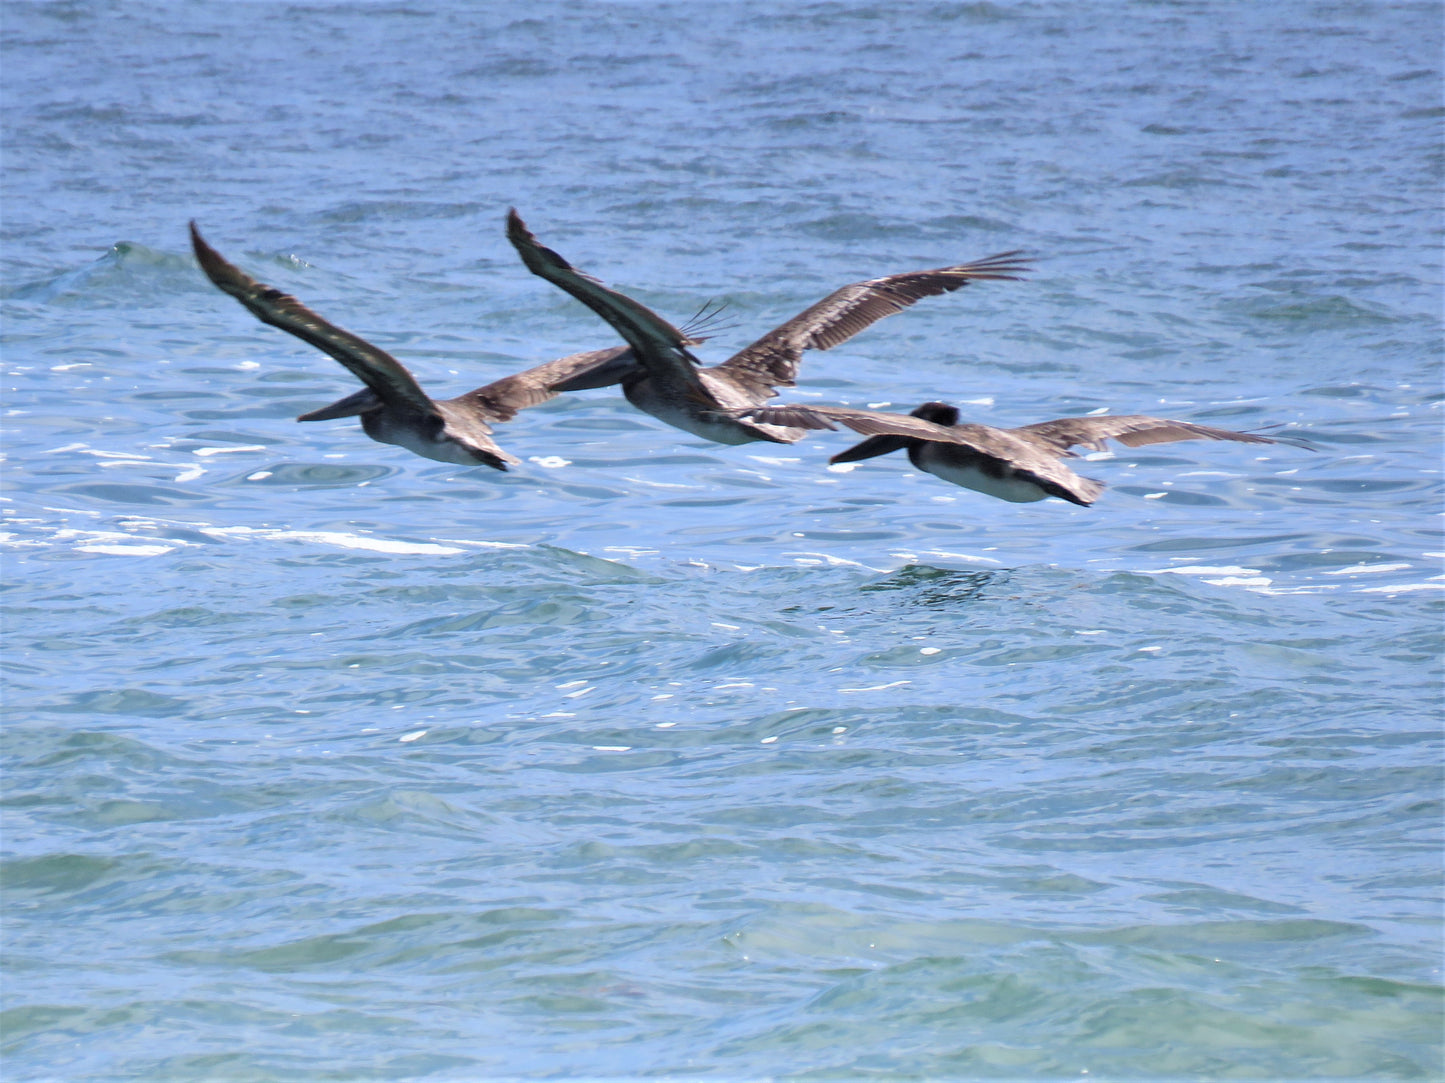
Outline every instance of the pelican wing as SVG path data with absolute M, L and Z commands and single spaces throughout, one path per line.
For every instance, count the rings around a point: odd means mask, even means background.
M 590 276 L 574 268 L 556 252 L 540 244 L 513 208 L 508 215 L 507 236 L 530 271 L 568 293 L 591 309 L 618 332 L 632 348 L 639 362 L 654 379 L 675 386 L 683 386 L 700 396 L 707 395 L 696 375 L 697 361 L 686 347 L 693 341 L 686 334 L 641 304 L 605 286 Z
M 1042 439 L 1062 451 L 1076 445 L 1104 451 L 1106 440 L 1111 439 L 1130 447 L 1199 439 L 1240 442 L 1254 444 L 1299 443 L 1290 439 L 1283 440 L 1252 434 L 1219 429 L 1192 423 L 1138 415 L 1065 418 L 1022 426 L 1012 431 Z
M 995 255 L 972 263 L 936 269 L 892 275 L 842 287 L 733 356 L 719 368 L 765 397 L 771 397 L 776 386 L 793 386 L 803 351 L 810 349 L 827 350 L 847 340 L 885 317 L 901 311 L 923 298 L 951 292 L 977 280 L 1016 280 L 1028 267 L 1015 251 Z
M 502 378 L 450 401 L 471 407 L 491 421 L 504 422 L 511 420 L 518 411 L 547 401 L 563 391 L 605 386 L 620 381 L 624 373 L 635 367 L 630 347 L 620 346 L 602 350 L 590 351 L 566 356 Z
M 862 436 L 890 436 L 957 445 L 987 456 L 992 456 L 1035 469 L 1044 461 L 1055 461 L 1064 457 L 1064 452 L 1020 436 L 1018 432 L 975 423 L 962 423 L 950 426 L 943 426 L 916 416 L 845 407 L 815 406 L 758 407 L 737 412 L 759 422 L 809 429 L 837 429 L 831 422 L 837 421 Z
M 914 416 L 846 407 L 799 405 L 783 405 L 740 410 L 730 412 L 762 423 L 808 429 L 836 430 L 838 422 L 862 435 L 888 435 L 952 443 L 969 443 L 968 439 L 958 438 L 955 430 Z
M 384 404 L 426 415 L 437 415 L 433 403 L 406 368 L 392 356 L 357 336 L 333 325 L 304 306 L 295 298 L 255 280 L 230 263 L 206 243 L 192 221 L 190 231 L 194 251 L 201 268 L 213 284 L 236 299 L 261 321 L 284 330 L 333 357 L 370 388 Z

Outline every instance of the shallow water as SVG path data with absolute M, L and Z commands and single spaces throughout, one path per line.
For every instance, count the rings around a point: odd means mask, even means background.
M 524 19 L 499 6 L 8 4 L 4 21 L 7 710 L 4 744 L 5 1079 L 952 1078 L 1437 1078 L 1441 1073 L 1439 360 L 1440 24 L 1438 4 L 578 4 L 540 0 Z M 508 205 L 569 259 L 679 320 L 717 298 L 732 325 L 700 351 L 711 364 L 844 282 L 1022 247 L 1037 257 L 1031 276 L 929 300 L 805 365 L 793 399 L 900 407 L 940 397 L 995 425 L 1108 409 L 1306 435 L 1318 450 L 1187 443 L 1113 452 L 1079 467 L 1110 486 L 1096 507 L 995 502 L 912 471 L 902 455 L 829 471 L 848 433 L 728 449 L 665 427 L 602 389 L 529 410 L 496 435 L 525 464 L 506 474 L 436 464 L 366 439 L 354 421 L 292 422 L 356 386 L 337 364 L 252 318 L 200 278 L 183 235 L 193 216 L 222 253 L 403 358 L 434 393 L 452 395 L 539 360 L 613 342 L 596 317 L 520 269 L 500 230 Z

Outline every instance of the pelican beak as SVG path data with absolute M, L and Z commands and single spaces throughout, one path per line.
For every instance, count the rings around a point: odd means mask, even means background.
M 383 403 L 369 387 L 363 389 L 320 409 L 300 415 L 296 420 L 304 422 L 334 419 L 360 415 L 382 407 Z
M 555 384 L 549 385 L 548 390 L 561 393 L 611 386 L 619 383 L 634 372 L 645 372 L 631 350 L 627 349 L 589 369 L 585 369 Z
M 911 438 L 892 434 L 884 434 L 871 437 L 848 449 L 833 456 L 829 461 L 834 464 L 858 461 L 879 456 L 907 448 Z

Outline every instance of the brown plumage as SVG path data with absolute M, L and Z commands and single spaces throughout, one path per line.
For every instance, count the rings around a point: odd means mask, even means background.
M 1012 429 L 960 422 L 958 409 L 943 403 L 930 401 L 906 415 L 843 407 L 815 406 L 785 406 L 756 408 L 745 412 L 758 421 L 807 429 L 835 429 L 834 421 L 870 438 L 832 457 L 832 463 L 852 462 L 906 449 L 913 466 L 952 483 L 1012 502 L 1032 502 L 1052 495 L 1084 507 L 1095 502 L 1105 485 L 1077 474 L 1061 461 L 1075 456 L 1068 448 L 1078 445 L 1102 451 L 1108 438 L 1132 447 L 1194 439 L 1205 439 L 1256 444 L 1284 443 L 1307 448 L 1311 445 L 1297 438 L 1275 438 L 1141 415 L 1075 417 L 1037 423 Z
M 974 281 L 1014 280 L 1027 268 L 1017 252 L 1004 253 L 968 264 L 888 276 L 842 287 L 714 368 L 702 368 L 683 332 L 644 306 L 572 267 L 556 252 L 540 244 L 514 210 L 508 215 L 508 236 L 528 269 L 581 301 L 611 325 L 633 349 L 632 368 L 615 367 L 626 398 L 636 406 L 670 424 L 719 443 L 736 444 L 759 440 L 791 444 L 804 436 L 804 428 L 750 421 L 738 415 L 776 395 L 776 387 L 793 386 L 804 350 L 826 350 L 849 339 L 878 320 L 905 309 L 922 298 L 952 292 Z M 576 381 L 555 385 L 558 390 L 578 390 Z
M 586 386 L 589 375 L 612 366 L 629 367 L 632 352 L 625 346 L 570 355 L 509 376 L 449 400 L 432 400 L 402 363 L 371 343 L 328 322 L 290 295 L 263 284 L 231 264 L 205 242 L 192 221 L 189 229 L 196 258 L 212 284 L 234 297 L 262 322 L 282 329 L 335 358 L 367 387 L 326 407 L 301 415 L 297 420 L 312 421 L 360 415 L 363 430 L 376 441 L 399 445 L 427 458 L 462 465 L 485 465 L 502 471 L 521 460 L 501 449 L 491 437 L 491 424 L 510 420 L 522 409 L 542 403 L 558 394 L 551 385 L 569 380 L 577 387 Z

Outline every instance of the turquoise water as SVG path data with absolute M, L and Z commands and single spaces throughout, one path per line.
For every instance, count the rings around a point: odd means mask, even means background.
M 5 1079 L 1439 1079 L 1442 1059 L 1439 463 L 1441 16 L 1438 4 L 683 4 L 383 5 L 161 3 L 9 3 L 4 10 L 5 651 L 3 1072 Z M 185 243 L 190 217 L 227 256 L 403 358 L 432 393 L 451 396 L 531 363 L 614 341 L 598 319 L 521 268 L 501 232 L 510 205 L 570 260 L 679 320 L 716 298 L 732 324 L 699 352 L 712 364 L 846 281 L 1025 248 L 1037 271 L 931 300 L 804 364 L 795 400 L 897 406 L 943 397 L 979 421 L 1010 425 L 1103 409 L 1305 434 L 1318 450 L 1188 443 L 1118 451 L 1080 466 L 1110 486 L 1096 507 L 995 502 L 914 472 L 901 455 L 829 471 L 851 434 L 818 433 L 797 445 L 707 445 L 594 390 L 532 409 L 496 434 L 525 463 L 507 474 L 437 464 L 367 440 L 353 420 L 297 425 L 292 418 L 355 389 L 339 365 L 252 318 L 202 280 Z

